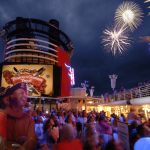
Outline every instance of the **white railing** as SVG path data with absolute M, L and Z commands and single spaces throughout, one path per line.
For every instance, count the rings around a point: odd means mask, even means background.
M 96 102 L 101 103 L 105 103 L 117 101 L 123 100 L 130 101 L 132 99 L 144 97 L 146 97 L 150 96 L 150 83 L 143 85 L 130 89 L 125 89 L 118 92 L 114 92 L 114 93 L 110 95 L 110 94 L 103 95 L 99 97 L 96 97 L 100 99 Z
M 129 90 L 124 90 L 123 93 L 124 96 L 120 98 L 122 99 L 119 100 L 128 100 L 136 98 L 146 97 L 150 96 L 150 84 L 147 84 L 133 88 Z

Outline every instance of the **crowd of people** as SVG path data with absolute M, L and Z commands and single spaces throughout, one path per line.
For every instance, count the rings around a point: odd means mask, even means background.
M 123 113 L 119 116 L 112 114 L 109 118 L 104 111 L 99 112 L 93 111 L 87 113 L 84 109 L 83 111 L 71 110 L 67 111 L 63 109 L 58 109 L 60 110 L 53 109 L 48 113 L 42 112 L 40 108 L 35 110 L 31 107 L 29 107 L 27 100 L 27 89 L 25 83 L 19 83 L 12 87 L 5 88 L 1 87 L 0 90 L 0 150 L 15 150 L 13 149 L 22 150 L 126 150 L 127 145 L 125 145 L 118 132 L 118 122 L 120 122 L 128 124 L 129 130 L 129 146 L 131 150 L 133 149 L 138 150 L 143 144 L 142 149 L 145 150 L 149 150 L 150 146 L 150 119 L 144 122 L 142 122 L 141 118 L 137 115 L 134 109 L 131 109 L 126 117 Z

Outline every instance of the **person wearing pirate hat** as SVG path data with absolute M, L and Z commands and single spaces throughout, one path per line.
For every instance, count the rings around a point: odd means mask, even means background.
M 9 96 L 11 96 L 12 98 L 13 93 L 17 93 L 16 95 L 17 97 L 21 94 L 18 94 L 16 91 L 19 91 L 19 88 L 21 90 L 22 88 L 22 91 L 25 91 L 21 93 L 26 93 L 27 91 L 27 87 L 25 83 L 19 83 L 15 85 L 14 86 L 5 88 L 6 87 L 0 87 L 0 109 L 5 109 L 6 106 L 10 104 L 11 106 L 12 102 L 13 101 L 9 101 Z M 27 96 L 25 95 L 26 96 L 20 95 L 27 99 Z M 26 103 L 26 99 L 24 102 Z
M 9 149 L 13 149 L 14 147 L 12 146 L 16 145 L 18 149 L 29 150 L 34 150 L 36 143 L 36 138 L 34 128 L 34 123 L 30 115 L 24 112 L 23 109 L 27 102 L 27 87 L 25 83 L 19 83 L 11 87 L 7 88 L 7 90 L 3 90 L 1 98 L 2 100 L 1 106 L 2 106 L 7 116 L 7 122 L 6 126 L 7 136 L 7 148 Z

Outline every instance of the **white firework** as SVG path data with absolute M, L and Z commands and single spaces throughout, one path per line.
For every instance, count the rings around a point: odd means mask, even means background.
M 104 47 L 111 51 L 115 56 L 118 53 L 122 54 L 130 44 L 130 40 L 128 36 L 125 33 L 125 28 L 121 28 L 119 29 L 115 29 L 111 31 L 112 30 L 105 29 L 103 33 L 104 33 L 104 37 L 102 41 L 102 42 L 104 45 Z
M 143 13 L 140 7 L 136 3 L 129 1 L 125 2 L 123 2 L 117 9 L 115 15 L 115 20 L 118 26 L 128 26 L 132 31 L 139 26 L 142 21 Z
M 150 0 L 145 0 L 144 4 L 145 3 L 150 2 Z
M 145 3 L 150 3 L 150 0 L 145 0 L 144 4 Z M 150 15 L 150 12 L 147 14 Z M 150 8 L 150 6 L 147 7 Z

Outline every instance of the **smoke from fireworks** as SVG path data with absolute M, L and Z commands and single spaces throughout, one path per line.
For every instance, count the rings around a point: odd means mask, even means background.
M 138 5 L 136 3 L 128 1 L 129 2 L 123 2 L 117 9 L 115 15 L 115 20 L 118 26 L 122 27 L 123 26 L 128 26 L 132 31 L 139 26 L 142 20 L 143 15 L 142 11 Z
M 118 29 L 115 29 L 111 31 L 112 30 L 105 29 L 103 33 L 104 33 L 104 39 L 103 37 L 102 43 L 104 43 L 105 48 L 106 48 L 110 49 L 113 54 L 116 55 L 117 52 L 121 53 L 122 55 L 122 53 L 127 47 L 128 46 L 130 45 L 130 41 L 128 36 L 124 33 L 125 29 L 126 28 L 122 28 Z

